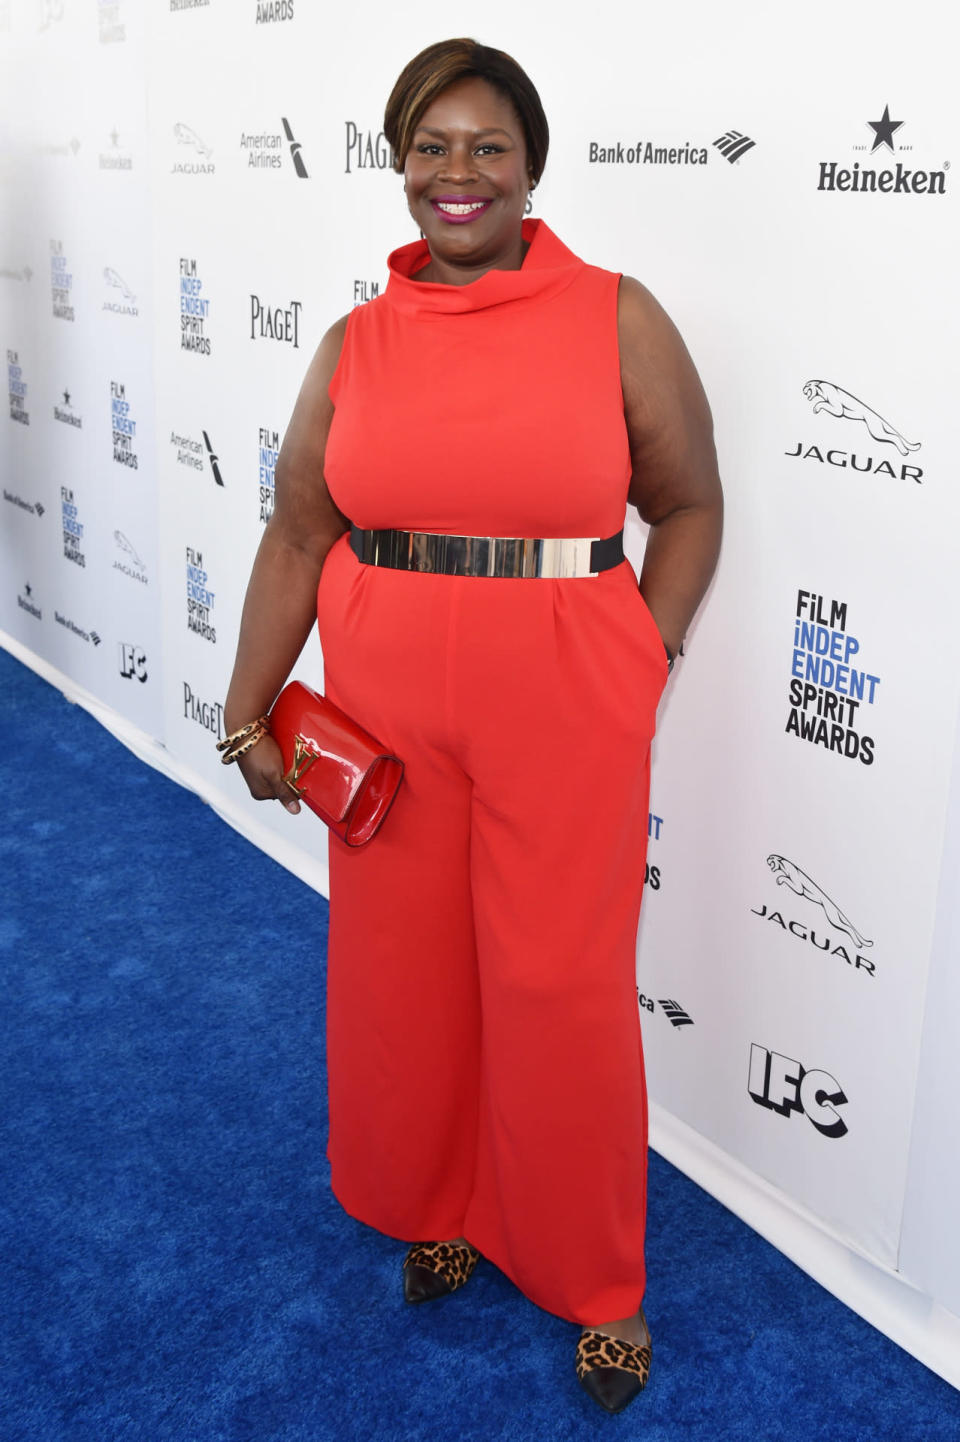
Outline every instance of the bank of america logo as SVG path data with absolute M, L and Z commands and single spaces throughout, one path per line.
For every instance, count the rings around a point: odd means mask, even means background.
M 731 164 L 737 162 L 749 149 L 754 147 L 756 143 L 747 136 L 734 130 L 729 130 L 713 143 Z
M 694 1024 L 693 1019 L 676 1000 L 668 999 L 659 999 L 659 1004 L 674 1027 L 680 1027 Z

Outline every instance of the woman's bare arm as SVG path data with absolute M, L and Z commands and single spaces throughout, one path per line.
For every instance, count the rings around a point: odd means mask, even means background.
M 347 320 L 343 317 L 324 335 L 305 377 L 278 458 L 275 475 L 275 507 L 258 548 L 244 602 L 236 658 L 224 709 L 224 724 L 228 734 L 267 711 L 292 670 L 315 621 L 317 584 L 328 550 L 350 525 L 329 496 L 323 473 L 327 437 L 334 412 L 327 389 L 340 355 Z M 278 798 L 298 810 L 282 780 L 279 748 L 268 736 L 237 763 L 256 799 Z
M 650 527 L 639 586 L 670 652 L 676 654 L 716 567 L 722 530 L 723 501 L 713 437 L 712 417 L 700 380 L 678 331 L 650 293 L 637 281 L 625 276 L 620 281 L 618 312 L 622 387 L 633 466 L 628 498 Z

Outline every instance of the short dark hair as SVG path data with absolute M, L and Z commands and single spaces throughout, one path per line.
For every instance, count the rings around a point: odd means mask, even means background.
M 402 173 L 415 130 L 428 106 L 447 87 L 464 78 L 479 77 L 501 92 L 513 104 L 525 135 L 528 164 L 533 180 L 538 182 L 545 166 L 549 142 L 549 129 L 538 92 L 525 72 L 510 55 L 467 38 L 437 42 L 423 50 L 405 66 L 394 86 L 387 103 L 384 120 L 384 133 L 394 152 L 394 168 Z

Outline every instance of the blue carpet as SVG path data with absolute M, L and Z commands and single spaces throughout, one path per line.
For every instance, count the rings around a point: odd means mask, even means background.
M 649 1389 L 625 1414 L 607 1418 L 578 1388 L 571 1364 L 577 1329 L 536 1309 L 485 1261 L 462 1293 L 414 1310 L 400 1300 L 401 1245 L 349 1219 L 329 1195 L 326 1163 L 323 992 L 327 904 L 219 821 L 198 799 L 141 764 L 91 718 L 0 650 L 4 724 L 0 771 L 4 799 L 0 1104 L 0 1238 L 0 1440 L 11 1442 L 320 1442 L 327 1438 L 398 1442 L 576 1439 L 633 1433 L 655 1442 L 729 1439 L 932 1442 L 960 1437 L 960 1395 L 842 1305 L 664 1160 L 651 1155 L 648 1317 L 655 1343 Z

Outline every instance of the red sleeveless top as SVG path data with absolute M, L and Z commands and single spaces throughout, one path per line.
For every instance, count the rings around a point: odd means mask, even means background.
M 336 408 L 326 447 L 325 477 L 335 503 L 357 526 L 499 536 L 608 536 L 623 526 L 631 466 L 620 379 L 617 321 L 618 275 L 581 262 L 541 220 L 526 220 L 522 234 L 530 243 L 520 271 L 491 270 L 467 286 L 415 281 L 414 276 L 430 259 L 425 240 L 404 246 L 389 256 L 389 282 L 382 295 L 350 312 L 339 362 L 328 391 Z

